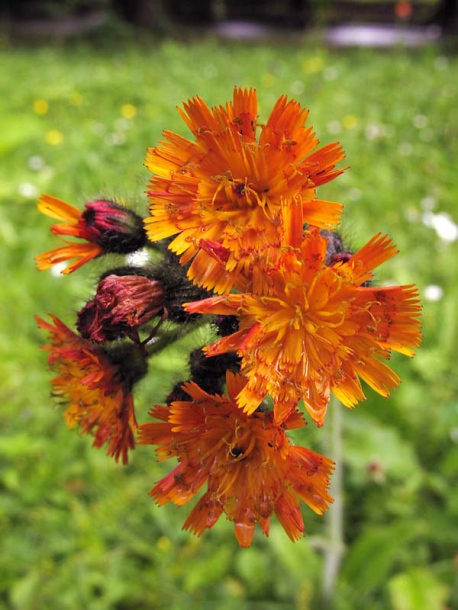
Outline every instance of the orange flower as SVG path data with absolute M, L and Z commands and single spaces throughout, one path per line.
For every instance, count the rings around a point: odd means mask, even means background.
M 142 424 L 139 429 L 139 443 L 158 445 L 156 452 L 161 461 L 176 456 L 180 464 L 152 488 L 151 495 L 160 506 L 170 501 L 177 505 L 185 505 L 207 482 L 207 489 L 186 520 L 184 527 L 199 535 L 214 525 L 223 512 L 234 524 L 236 538 L 241 546 L 250 547 L 257 522 L 264 534 L 268 535 L 271 514 L 275 514 L 293 542 L 303 534 L 304 525 L 300 509 L 301 500 L 317 513 L 322 514 L 332 500 L 327 491 L 333 467 L 332 461 L 306 448 L 291 445 L 284 430 L 303 427 L 306 423 L 298 412 L 292 412 L 280 427 L 273 423 L 273 413 L 260 410 L 251 415 L 244 414 L 237 406 L 235 399 L 246 383 L 246 378 L 227 372 L 227 396 L 209 395 L 192 381 L 182 386 L 191 401 L 175 401 L 170 407 L 156 406 L 149 414 L 161 422 Z
M 51 232 L 57 235 L 67 235 L 85 240 L 85 243 L 74 243 L 63 240 L 67 245 L 52 250 L 39 255 L 35 259 L 38 269 L 45 270 L 59 263 L 73 259 L 77 259 L 62 271 L 63 274 L 71 273 L 89 261 L 107 252 L 125 254 L 136 251 L 144 245 L 146 240 L 141 218 L 131 211 L 114 202 L 101 200 L 86 203 L 85 208 L 82 212 L 70 204 L 44 193 L 40 198 L 38 205 L 38 210 L 46 215 L 65 222 L 51 226 Z
M 325 265 L 327 240 L 316 228 L 303 234 L 301 206 L 283 207 L 284 226 L 282 244 L 275 259 L 270 251 L 270 259 L 261 266 L 258 258 L 252 269 L 251 292 L 214 297 L 183 305 L 191 313 L 206 313 L 239 316 L 239 330 L 204 349 L 208 357 L 235 350 L 241 358 L 241 370 L 250 380 L 237 397 L 238 405 L 248 413 L 253 413 L 268 393 L 273 397 L 276 423 L 281 423 L 302 398 L 307 409 L 317 425 L 322 425 L 331 391 L 349 408 L 365 398 L 360 381 L 360 377 L 384 397 L 400 382 L 398 376 L 382 361 L 389 359 L 392 350 L 411 356 L 420 342 L 420 306 L 415 286 L 372 287 L 367 285 L 373 269 L 397 253 L 389 238 L 378 234 L 353 256 L 336 262 L 330 266 Z
M 123 350 L 109 352 L 78 336 L 55 316 L 51 316 L 53 325 L 36 316 L 39 327 L 49 332 L 50 345 L 43 348 L 49 351 L 49 363 L 52 369 L 58 372 L 58 376 L 52 380 L 53 394 L 61 403 L 69 406 L 64 414 L 69 429 L 78 424 L 83 434 L 94 434 L 94 447 L 108 446 L 107 453 L 118 461 L 121 456 L 123 463 L 128 463 L 128 450 L 135 448 L 134 432 L 137 427 L 131 390 L 134 384 L 146 371 L 146 366 L 139 353 L 132 350 L 132 346 L 125 346 L 130 350 L 129 355 Z
M 149 238 L 154 241 L 178 234 L 169 247 L 181 256 L 180 262 L 184 265 L 193 259 L 188 276 L 207 289 L 214 288 L 220 292 L 224 291 L 211 271 L 219 265 L 201 247 L 200 240 L 216 241 L 229 251 L 227 269 L 235 278 L 243 267 L 244 252 L 263 250 L 266 246 L 278 245 L 281 201 L 300 201 L 305 222 L 324 228 L 334 227 L 338 223 L 342 204 L 317 199 L 316 188 L 343 173 L 334 166 L 345 156 L 339 144 L 334 142 L 315 151 L 318 141 L 311 127 L 303 127 L 309 113 L 298 103 L 283 96 L 278 100 L 266 124 L 259 124 L 256 90 L 235 88 L 233 101 L 210 110 L 200 97 L 192 98 L 179 112 L 195 137 L 194 142 L 168 131 L 163 132 L 165 140 L 147 153 L 146 165 L 156 176 L 151 180 L 149 194 L 152 216 L 145 221 Z

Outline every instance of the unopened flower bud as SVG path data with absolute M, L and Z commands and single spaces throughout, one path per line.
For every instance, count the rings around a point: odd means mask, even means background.
M 39 270 L 45 270 L 61 262 L 76 259 L 61 272 L 65 274 L 71 273 L 92 259 L 107 253 L 126 254 L 132 253 L 144 246 L 147 240 L 141 217 L 130 210 L 114 202 L 105 200 L 98 200 L 87 203 L 83 211 L 57 198 L 47 195 L 42 195 L 38 204 L 39 211 L 46 215 L 65 222 L 61 224 L 54 224 L 51 228 L 52 233 L 59 236 L 71 236 L 84 240 L 83 242 L 69 242 L 64 239 L 66 245 L 46 252 L 36 257 L 36 263 Z
M 320 234 L 327 239 L 326 254 L 326 265 L 330 266 L 338 262 L 347 262 L 353 254 L 345 245 L 341 235 L 336 231 L 326 230 L 322 230 Z
M 152 320 L 155 316 L 160 315 L 164 312 L 164 296 L 162 286 L 159 281 L 140 275 L 123 275 L 109 274 L 99 282 L 95 297 L 84 306 L 78 314 L 77 328 L 83 337 L 98 342 L 112 341 L 127 335 L 134 340 L 138 340 L 138 329 Z
M 224 382 L 228 370 L 235 372 L 240 372 L 240 360 L 235 352 L 211 357 L 207 357 L 202 349 L 196 349 L 191 352 L 189 361 L 190 365 L 191 380 L 196 383 L 207 392 L 215 394 L 222 394 Z
M 106 253 L 128 254 L 137 250 L 144 246 L 146 242 L 146 235 L 141 217 L 136 214 L 131 210 L 112 201 L 106 200 L 99 200 L 86 203 L 85 208 L 81 215 L 81 222 L 88 235 L 88 239 L 100 245 Z

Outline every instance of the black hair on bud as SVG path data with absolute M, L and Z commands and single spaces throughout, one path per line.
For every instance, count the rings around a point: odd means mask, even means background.
M 206 356 L 202 349 L 197 349 L 191 352 L 189 361 L 190 365 L 191 379 L 201 387 L 205 391 L 211 394 L 221 394 L 224 385 L 227 370 L 231 370 L 238 373 L 240 369 L 240 359 L 235 352 L 209 357 Z
M 100 276 L 100 281 L 107 277 L 111 275 L 124 276 L 130 275 L 150 277 L 153 279 L 152 274 L 148 271 L 148 267 L 138 267 L 131 265 L 125 265 L 113 269 L 109 269 Z
M 167 251 L 165 254 L 165 260 L 154 269 L 153 275 L 156 280 L 162 283 L 164 294 L 164 301 L 168 319 L 179 324 L 183 324 L 197 320 L 200 314 L 190 314 L 183 309 L 182 305 L 187 302 L 198 301 L 211 296 L 210 292 L 192 283 L 186 276 L 187 266 L 180 265 L 178 258 L 174 253 Z
M 190 396 L 183 390 L 182 385 L 185 382 L 180 382 L 174 386 L 172 390 L 167 397 L 165 402 L 167 406 L 170 406 L 173 402 L 178 401 L 186 401 L 188 402 L 192 400 Z
M 328 240 L 326 251 L 326 265 L 331 266 L 339 262 L 348 262 L 352 257 L 354 253 L 350 249 L 346 247 L 340 234 L 335 231 L 325 230 L 321 230 L 321 235 Z M 371 286 L 371 280 L 368 280 L 360 285 L 366 287 Z
M 341 236 L 338 232 L 324 229 L 325 230 L 321 230 L 321 235 L 327 239 L 326 256 L 326 265 L 329 266 L 337 262 L 344 261 L 348 261 L 354 253 L 346 247 Z
M 227 315 L 219 315 L 214 318 L 212 322 L 215 327 L 217 334 L 221 336 L 227 336 L 233 334 L 239 330 L 239 320 L 237 316 Z
M 129 254 L 145 246 L 147 242 L 147 236 L 142 218 L 131 210 L 113 201 L 103 199 L 87 202 L 81 216 L 81 220 L 87 230 L 92 234 L 92 240 L 99 245 L 105 253 Z
M 118 367 L 118 381 L 130 389 L 145 376 L 148 370 L 148 364 L 147 357 L 144 351 L 136 345 L 132 343 L 122 343 L 109 348 L 105 348 L 106 352 L 112 363 Z

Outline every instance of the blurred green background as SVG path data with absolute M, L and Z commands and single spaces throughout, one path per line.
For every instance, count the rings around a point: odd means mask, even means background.
M 458 352 L 458 209 L 458 112 L 458 60 L 440 43 L 421 49 L 392 48 L 385 50 L 327 48 L 312 34 L 259 43 L 222 41 L 210 34 L 156 39 L 113 25 L 76 40 L 53 39 L 16 43 L 4 37 L 0 52 L 0 244 L 1 248 L 0 339 L 0 608 L 19 610 L 251 609 L 305 610 L 323 608 L 324 549 L 329 537 L 329 520 L 305 511 L 308 536 L 293 545 L 274 518 L 269 539 L 257 533 L 251 549 L 238 549 L 231 525 L 223 519 L 200 539 L 180 530 L 190 508 L 156 507 L 147 492 L 172 465 L 156 463 L 151 447 L 138 447 L 128 467 L 117 465 L 101 451 L 92 450 L 90 439 L 67 431 L 59 408 L 52 403 L 42 335 L 35 327 L 33 316 L 54 313 L 72 327 L 76 311 L 92 296 L 95 281 L 108 262 L 96 261 L 69 277 L 35 271 L 33 256 L 58 244 L 49 234 L 50 221 L 35 210 L 38 195 L 44 191 L 79 206 L 98 195 L 130 202 L 143 215 L 148 214 L 144 190 L 149 176 L 143 164 L 146 147 L 156 145 L 164 128 L 189 135 L 175 108 L 197 93 L 213 106 L 231 98 L 234 85 L 258 88 L 261 117 L 266 118 L 277 98 L 286 93 L 311 110 L 309 119 L 323 144 L 340 140 L 351 168 L 340 178 L 320 189 L 320 195 L 346 204 L 341 230 L 354 249 L 380 231 L 389 233 L 401 252 L 380 271 L 377 280 L 417 284 L 423 299 L 423 345 L 414 359 L 392 358 L 403 384 L 386 400 L 367 390 L 368 400 L 353 411 L 343 411 L 344 556 L 332 594 L 335 610 L 442 610 L 458 608 L 458 383 L 455 359 Z M 207 337 L 203 329 L 151 363 L 150 374 L 138 389 L 138 419 L 145 422 L 150 405 L 163 401 L 172 383 L 183 378 L 188 344 L 201 345 Z M 332 457 L 334 448 L 329 427 L 318 430 L 310 423 L 298 441 Z

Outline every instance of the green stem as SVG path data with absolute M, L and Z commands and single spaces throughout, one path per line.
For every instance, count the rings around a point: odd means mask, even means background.
M 158 353 L 167 347 L 191 333 L 201 326 L 208 322 L 205 316 L 201 316 L 198 320 L 184 324 L 176 325 L 173 327 L 166 327 L 165 330 L 160 329 L 155 336 L 153 341 L 145 346 L 149 357 L 150 357 Z
M 328 412 L 330 431 L 328 454 L 335 462 L 335 469 L 331 481 L 330 492 L 335 500 L 327 514 L 327 542 L 324 553 L 324 563 L 322 587 L 323 604 L 325 608 L 332 608 L 335 591 L 335 587 L 338 576 L 343 555 L 345 550 L 344 535 L 343 479 L 343 449 L 342 445 L 343 427 L 342 406 L 338 400 L 332 397 Z

